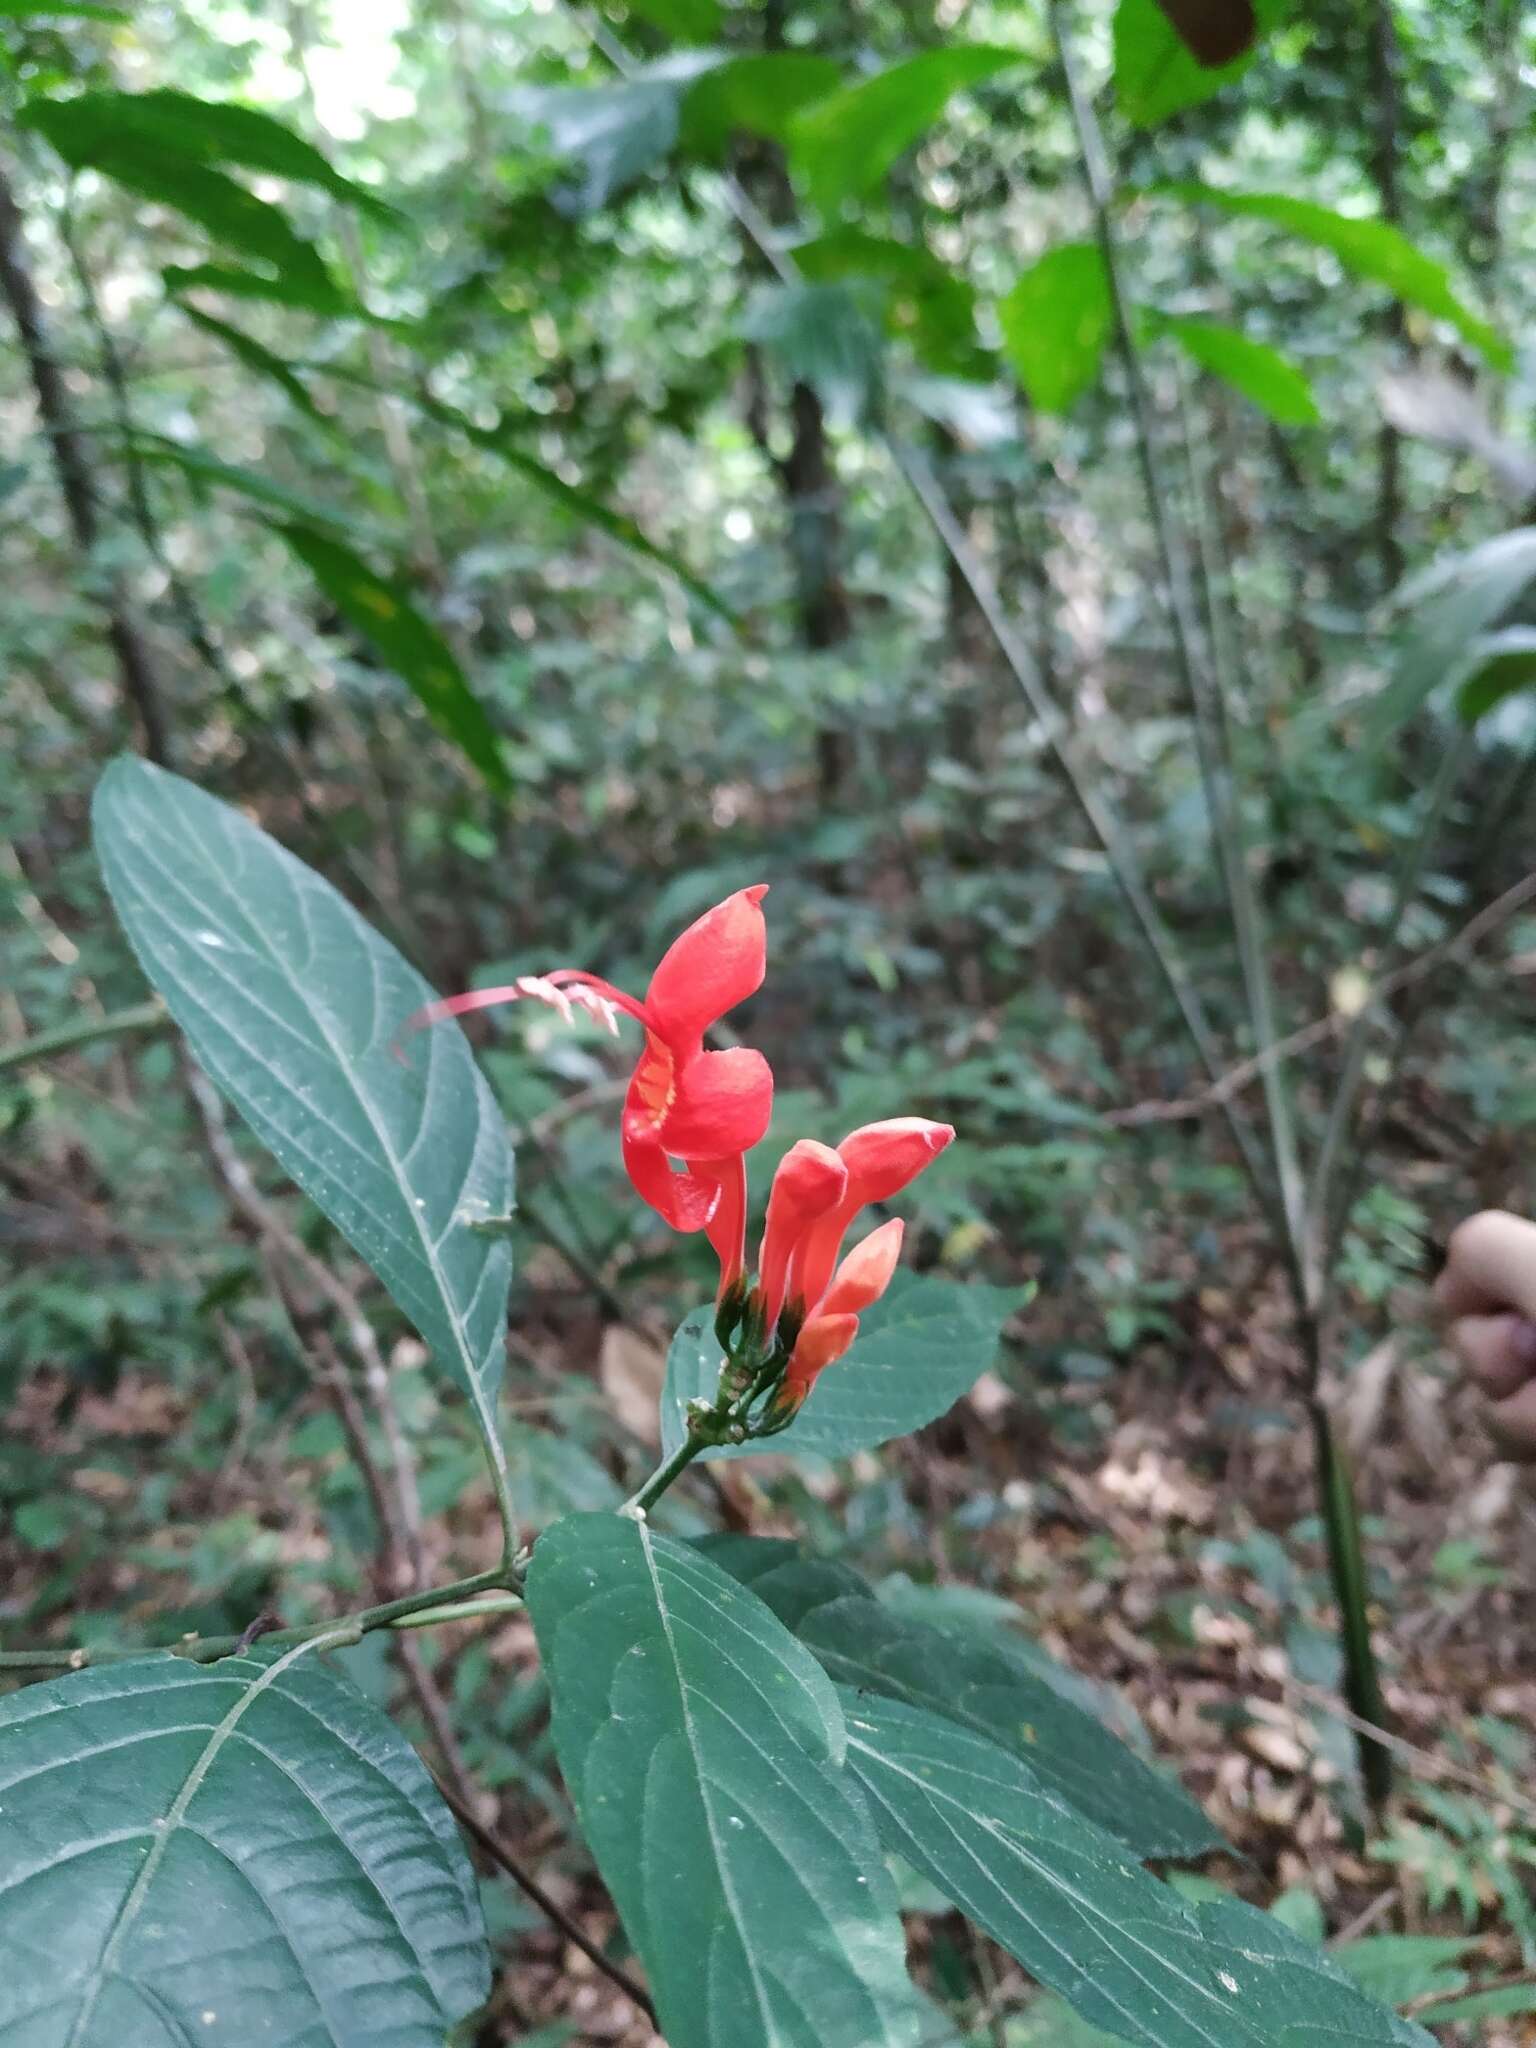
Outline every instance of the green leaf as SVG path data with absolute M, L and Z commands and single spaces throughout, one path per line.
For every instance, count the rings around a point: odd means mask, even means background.
M 1468 1937 L 1387 1934 L 1364 1937 L 1338 1947 L 1333 1957 L 1363 1991 L 1386 2004 L 1401 2006 L 1421 1997 L 1454 1993 L 1467 1987 L 1466 1970 L 1456 1967 L 1473 1944 Z
M 1097 379 L 1104 350 L 1113 330 L 1113 304 L 1101 252 L 1094 242 L 1058 244 L 1029 267 L 997 307 L 1005 351 L 1033 405 L 1045 412 L 1065 412 Z
M 753 1595 L 694 1550 L 625 1515 L 581 1515 L 556 1523 L 536 1543 L 526 1588 L 529 1607 L 552 1692 L 555 1750 L 589 1844 L 647 1973 L 670 2048 L 800 2048 L 917 2048 L 920 2014 L 905 1972 L 905 1947 L 891 1887 L 865 1814 L 841 1774 L 844 1724 L 832 1688 L 812 1658 Z
M 758 288 L 748 305 L 742 325 L 743 337 L 758 344 L 790 384 L 805 384 L 815 391 L 835 423 L 850 426 L 866 418 L 875 408 L 880 393 L 883 357 L 882 318 L 877 295 L 858 282 L 766 284 Z
M 1497 1985 L 1483 1991 L 1474 1990 L 1464 1997 L 1437 2003 L 1426 2016 L 1437 2027 L 1468 2023 L 1477 2020 L 1519 2016 L 1536 2011 L 1536 1984 Z
M 794 117 L 802 108 L 836 90 L 841 74 L 831 58 L 805 52 L 772 52 L 741 55 L 714 67 L 686 89 L 680 109 L 680 137 L 685 146 L 695 154 L 717 156 L 737 130 L 781 141 L 787 140 Z
M 846 1456 L 911 1432 L 947 1411 L 992 1363 L 1003 1323 L 1029 1297 L 1026 1291 L 1002 1295 L 929 1276 L 898 1272 L 886 1296 L 863 1315 L 858 1339 L 846 1357 L 823 1375 L 796 1421 L 765 1448 L 828 1457 Z M 667 1455 L 683 1441 L 687 1400 L 714 1397 L 721 1361 L 711 1308 L 695 1310 L 680 1326 L 671 1346 L 661 1408 L 663 1450 Z M 701 1454 L 706 1458 L 761 1455 L 761 1446 L 718 1446 Z
M 876 235 L 858 228 L 845 227 L 796 246 L 793 257 L 802 276 L 816 284 L 856 278 L 876 282 L 885 292 L 886 331 L 908 341 L 920 362 L 941 375 L 987 375 L 992 370 L 979 345 L 975 321 L 976 293 L 969 281 L 951 272 L 927 247 Z
M 720 0 L 629 0 L 629 9 L 681 42 L 709 42 L 719 33 L 721 25 Z
M 1128 1859 L 1121 1844 L 1052 1797 L 1027 1767 L 992 1743 L 920 1709 L 843 1690 L 849 1769 L 869 1797 L 882 1838 L 1084 2019 L 1144 2048 L 1322 2048 L 1348 2041 L 1351 2048 L 1406 2048 L 1429 2038 L 1363 1997 L 1327 1959 L 1260 1914 L 1218 1907 L 1187 1911 L 1172 1892 Z
M 1369 723 L 1370 736 L 1376 741 L 1416 712 L 1440 683 L 1467 680 L 1468 650 L 1486 646 L 1485 637 L 1536 579 L 1536 527 L 1529 525 L 1446 555 L 1401 587 L 1394 601 L 1403 619 L 1401 647 L 1390 680 L 1373 705 Z
M 1096 1719 L 1031 1670 L 1027 1658 L 998 1643 L 982 1644 L 952 1630 L 939 1629 L 894 1615 L 867 1594 L 804 1578 L 809 1567 L 781 1565 L 754 1582 L 754 1591 L 790 1625 L 836 1681 L 943 1715 L 1011 1752 L 1032 1769 L 1043 1785 L 1142 1857 L 1199 1855 L 1220 1844 L 1220 1836 L 1195 1802 L 1177 1785 L 1127 1748 Z M 790 1611 L 780 1609 L 781 1598 L 794 1602 Z
M 143 153 L 207 167 L 235 166 L 323 189 L 340 200 L 397 226 L 403 217 L 377 197 L 338 173 L 318 150 L 270 114 L 238 103 L 207 101 L 174 89 L 161 88 L 143 92 L 92 91 L 67 99 L 35 100 L 22 111 L 21 122 L 40 131 L 72 167 L 112 170 L 112 159 L 118 152 Z
M 1234 216 L 1259 218 L 1315 246 L 1330 251 L 1351 275 L 1382 285 L 1397 298 L 1451 324 L 1495 366 L 1508 370 L 1514 359 L 1509 344 L 1453 292 L 1447 268 L 1424 253 L 1399 230 L 1384 220 L 1347 216 L 1313 201 L 1276 193 L 1234 192 L 1190 182 L 1156 186 L 1157 193 L 1193 204 L 1211 204 Z
M 1115 93 L 1119 110 L 1133 126 L 1147 129 L 1181 110 L 1210 99 L 1248 70 L 1259 50 L 1258 39 L 1228 61 L 1214 65 L 1203 64 L 1177 30 L 1161 0 L 1118 0 L 1113 31 Z M 1286 0 L 1260 0 L 1250 16 L 1257 38 L 1270 31 L 1287 13 Z M 1208 0 L 1204 11 L 1224 25 L 1239 11 L 1220 0 Z
M 1316 424 L 1321 417 L 1308 379 L 1278 351 L 1226 325 L 1197 319 L 1154 316 L 1155 331 L 1170 336 L 1197 363 L 1241 393 L 1269 417 L 1282 425 Z
M 60 17 L 81 18 L 108 23 L 126 22 L 132 18 L 125 8 L 101 4 L 93 4 L 93 0 L 57 0 L 57 4 L 48 4 L 48 0 L 0 0 L 0 18 L 22 20 Z
M 321 298 L 338 290 L 315 246 L 297 233 L 279 207 L 256 196 L 222 171 L 154 152 L 143 145 L 125 143 L 97 153 L 93 167 L 129 190 L 175 211 L 204 229 L 216 241 L 247 258 L 270 265 L 288 288 Z
M 527 91 L 519 96 L 519 105 L 528 118 L 547 133 L 552 154 L 580 168 L 580 182 L 553 196 L 570 212 L 584 214 L 601 208 L 670 154 L 679 137 L 681 98 L 696 79 L 723 61 L 719 52 L 682 52 L 632 71 L 622 83 L 590 87 L 560 87 Z
M 257 1653 L 202 1666 L 171 1657 L 137 1659 L 74 1674 L 0 1698 L 0 1949 L 0 2038 L 28 2048 L 246 2048 L 257 2037 L 329 2048 L 441 2048 L 447 2031 L 486 2000 L 492 1978 L 475 1882 L 452 1821 L 416 1756 L 387 1719 L 299 1647 L 274 1658 Z
M 188 266 L 166 266 L 160 274 L 167 293 L 176 296 L 194 289 L 216 290 L 241 299 L 269 302 L 331 318 L 363 319 L 377 326 L 392 327 L 398 324 L 369 315 L 356 299 L 339 288 L 329 274 L 269 278 L 231 266 L 203 264 Z
M 292 365 L 242 330 L 184 301 L 180 307 L 182 314 L 198 328 L 221 341 L 247 369 L 282 389 L 296 407 L 326 433 L 337 437 L 343 433 L 340 423 L 320 410 L 308 388 Z
M 307 521 L 356 530 L 356 516 L 290 491 L 261 472 L 226 463 L 201 448 L 140 431 L 132 437 L 131 447 L 141 462 L 164 465 L 187 477 L 194 485 L 228 489 L 249 502 Z
M 392 1050 L 404 1020 L 433 994 L 423 979 L 331 886 L 239 813 L 164 770 L 125 757 L 112 765 L 98 786 L 93 808 L 95 842 L 113 904 L 145 972 L 164 998 L 199 1062 L 289 1173 L 375 1271 L 443 1368 L 467 1392 L 498 1472 L 504 1465 L 494 1407 L 503 1366 L 510 1253 L 507 1244 L 466 1227 L 473 1217 L 509 1213 L 514 1171 L 502 1119 L 460 1030 L 448 1023 L 424 1032 L 405 1063 Z
M 823 215 L 833 213 L 844 200 L 861 196 L 878 185 L 899 157 L 938 120 L 952 96 L 1024 61 L 1020 51 L 989 45 L 957 43 L 923 52 L 814 103 L 795 118 L 791 131 L 791 161 Z
M 465 752 L 493 790 L 506 795 L 512 786 L 497 732 L 468 682 L 450 646 L 414 604 L 402 580 L 380 576 L 339 540 L 298 523 L 275 528 L 346 620 L 406 682 L 438 729 Z
M 1516 626 L 1478 637 L 1471 644 L 1457 698 L 1458 713 L 1467 724 L 1474 723 L 1511 695 L 1536 684 L 1536 628 Z

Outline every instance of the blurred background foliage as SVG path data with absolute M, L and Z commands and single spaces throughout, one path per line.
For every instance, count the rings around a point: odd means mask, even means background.
M 76 1639 L 309 1618 L 374 1569 L 380 1538 L 354 1435 L 412 1444 L 428 1555 L 493 1543 L 471 1432 L 376 1289 L 364 1297 L 387 1369 L 385 1393 L 273 1276 L 284 1257 L 231 1197 L 231 1159 L 349 1290 L 363 1275 L 239 1138 L 222 1164 L 105 903 L 86 840 L 89 787 L 115 750 L 136 744 L 239 803 L 334 881 L 444 989 L 575 962 L 636 987 L 672 932 L 734 886 L 770 881 L 771 981 L 732 1025 L 773 1059 L 781 1092 L 755 1185 L 792 1138 L 908 1111 L 953 1120 L 962 1137 L 910 1197 L 918 1264 L 1041 1291 L 977 1395 L 916 1442 L 838 1470 L 737 1467 L 668 1509 L 682 1526 L 804 1527 L 814 1547 L 956 1604 L 985 1592 L 1089 1674 L 1124 1686 L 1251 1864 L 1227 1879 L 1320 1924 L 1407 1942 L 1385 1996 L 1445 2001 L 1530 1963 L 1529 1836 L 1511 1818 L 1536 1674 L 1517 1616 L 1532 1562 L 1524 1498 L 1447 1392 L 1419 1292 L 1448 1226 L 1473 1203 L 1530 1204 L 1536 950 L 1536 556 L 1531 331 L 1536 25 L 1518 0 L 1268 1 L 1234 62 L 1202 68 L 1157 5 L 651 0 L 597 14 L 543 0 L 143 0 L 131 8 L 2 6 L 0 614 L 0 1401 L 0 1626 Z M 707 1258 L 632 1201 L 613 1140 L 621 1071 L 599 1033 L 530 1009 L 487 1023 L 484 1062 L 520 1143 L 510 1454 L 525 1521 L 613 1501 L 645 1468 L 664 1335 L 707 1286 Z M 1324 1396 L 1360 1461 L 1377 1642 L 1402 1730 L 1472 1782 L 1410 1781 L 1367 1826 L 1345 1730 L 1304 1419 Z M 1246 1182 L 1223 1107 L 1259 1134 L 1264 1037 L 1296 1038 L 1285 1087 L 1302 1157 L 1315 1161 L 1342 1085 L 1357 1108 L 1333 1190 L 1325 1353 L 1308 1360 L 1285 1295 L 1285 1235 Z M 471 1767 L 546 1846 L 563 1832 L 526 1630 L 433 1649 Z M 503 1901 L 513 2011 L 607 2040 L 629 2024 Z M 1069 2038 L 1004 1963 L 980 1966 L 932 1911 L 933 1981 L 995 2041 Z M 1132 861 L 1230 1076 L 1213 1095 L 1116 883 Z M 1242 865 L 1235 891 L 1202 751 L 1216 703 Z M 1057 770 L 1052 734 L 1121 823 L 1109 860 Z M 1518 1984 L 1458 2037 L 1517 2041 Z M 1256 944 L 1274 987 L 1270 1025 L 1243 988 Z M 371 1641 L 357 1671 L 383 1694 L 395 1680 Z M 1209 710 L 1191 725 L 1190 648 Z

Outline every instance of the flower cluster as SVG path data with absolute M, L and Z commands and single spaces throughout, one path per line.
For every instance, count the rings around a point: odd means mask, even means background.
M 951 1126 L 908 1117 L 863 1126 L 835 1148 L 803 1138 L 786 1153 L 772 1182 L 754 1285 L 745 1268 L 746 1153 L 765 1136 L 772 1114 L 773 1076 L 764 1055 L 754 1049 L 705 1050 L 704 1036 L 726 1013 L 761 987 L 767 964 L 762 884 L 737 892 L 699 918 L 668 947 L 641 1001 L 584 970 L 564 969 L 433 1003 L 409 1019 L 409 1027 L 520 999 L 547 1001 L 568 1018 L 581 1007 L 616 1034 L 621 1013 L 640 1023 L 646 1039 L 626 1093 L 621 1126 L 623 1162 L 636 1191 L 674 1230 L 705 1231 L 721 1265 L 716 1330 L 728 1354 L 726 1374 L 743 1395 L 753 1388 L 770 1394 L 759 1435 L 783 1427 L 794 1417 L 821 1372 L 847 1352 L 857 1332 L 859 1315 L 883 1295 L 899 1257 L 904 1227 L 898 1219 L 882 1224 L 839 1260 L 848 1227 L 866 1205 L 885 1201 L 910 1183 L 955 1136 Z

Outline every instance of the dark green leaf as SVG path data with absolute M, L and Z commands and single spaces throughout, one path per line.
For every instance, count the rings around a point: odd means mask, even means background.
M 511 785 L 498 734 L 444 638 L 416 607 L 400 579 L 380 576 L 339 540 L 305 525 L 287 524 L 274 528 L 309 570 L 338 611 L 408 685 L 438 729 L 465 752 L 493 789 L 507 794 Z
M 795 1618 L 794 1628 L 836 1681 L 925 1708 L 999 1744 L 1028 1764 L 1042 1784 L 1141 1857 L 1200 1855 L 1221 1842 L 1218 1833 L 1184 1789 L 1129 1750 L 1097 1720 L 1029 1669 L 1027 1658 L 962 1635 L 904 1619 L 870 1599 L 844 1595 L 808 1607 Z M 754 1588 L 772 1606 L 782 1582 L 802 1602 L 805 1591 L 775 1571 Z
M 1128 1859 L 1120 1843 L 1050 1796 L 1029 1768 L 994 1744 L 932 1714 L 844 1689 L 849 1768 L 869 1796 L 883 1839 L 1085 2019 L 1145 2048 L 1335 2048 L 1429 2048 L 1428 2036 L 1366 2000 L 1328 1959 L 1258 1913 L 1221 1907 L 1187 1911 L 1170 1890 Z
M 1258 39 L 1285 17 L 1288 0 L 1258 0 L 1258 5 L 1233 6 L 1226 0 L 1179 0 L 1179 11 L 1197 12 L 1208 19 L 1187 21 L 1182 35 L 1172 18 L 1176 8 L 1165 0 L 1118 0 L 1114 23 L 1114 84 L 1119 111 L 1136 127 L 1147 128 L 1188 107 L 1205 102 L 1245 73 L 1257 55 Z M 1206 48 L 1208 56 L 1202 60 L 1193 44 Z M 1217 49 L 1218 38 L 1224 38 L 1225 48 Z
M 831 1457 L 848 1455 L 909 1433 L 947 1411 L 992 1363 L 1003 1323 L 1029 1297 L 1021 1290 L 1000 1299 L 992 1290 L 970 1288 L 934 1277 L 898 1273 L 885 1297 L 863 1315 L 858 1338 L 847 1356 L 823 1375 L 796 1421 L 764 1448 Z M 682 1441 L 687 1400 L 714 1397 L 721 1361 L 711 1310 L 697 1310 L 682 1323 L 671 1345 L 661 1414 L 663 1447 L 669 1452 Z M 706 1450 L 705 1458 L 752 1456 L 757 1448 L 749 1444 Z
M 1352 275 L 1381 285 L 1406 304 L 1413 305 L 1457 328 L 1493 365 L 1507 369 L 1513 361 L 1509 344 L 1454 293 L 1446 267 L 1422 252 L 1402 232 L 1386 221 L 1345 215 L 1311 200 L 1275 193 L 1233 192 L 1193 183 L 1178 183 L 1157 188 L 1160 193 L 1191 203 L 1214 205 L 1233 215 L 1260 219 L 1333 254 Z
M 1474 723 L 1512 694 L 1536 685 L 1536 628 L 1516 626 L 1479 637 L 1470 644 L 1457 700 L 1458 713 L 1467 724 Z
M 677 40 L 691 42 L 709 42 L 718 34 L 721 24 L 720 0 L 628 0 L 630 11 L 650 21 Z
M 396 211 L 336 171 L 318 150 L 269 113 L 236 103 L 207 101 L 174 89 L 162 88 L 139 93 L 95 90 L 69 99 L 32 101 L 20 119 L 43 134 L 74 168 L 95 167 L 114 173 L 111 159 L 120 152 L 178 160 L 188 165 L 239 167 L 313 186 L 394 224 L 401 220 Z
M 761 286 L 750 301 L 743 323 L 743 336 L 760 345 L 788 383 L 809 385 L 837 424 L 851 425 L 867 417 L 876 407 L 880 391 L 883 353 L 882 320 L 877 293 L 858 282 L 770 284 Z
M 1082 242 L 1057 245 L 1026 270 L 998 308 L 1005 351 L 1033 405 L 1046 412 L 1065 412 L 1097 379 L 1104 350 L 1113 330 L 1113 306 L 1101 252 L 1095 243 Z
M 356 518 L 339 509 L 305 498 L 283 487 L 260 472 L 224 462 L 198 447 L 189 447 L 165 437 L 139 433 L 131 443 L 138 460 L 175 469 L 195 485 L 230 490 L 243 499 L 306 521 L 355 529 Z
M 717 155 L 737 130 L 782 141 L 788 137 L 793 117 L 806 106 L 836 90 L 841 76 L 833 60 L 806 52 L 769 52 L 738 56 L 711 69 L 686 89 L 680 109 L 681 139 L 690 150 L 703 155 Z
M 822 214 L 832 214 L 844 200 L 864 194 L 879 184 L 896 160 L 938 120 L 952 96 L 1022 62 L 1020 51 L 987 45 L 956 43 L 909 58 L 813 104 L 796 117 L 791 130 L 791 159 Z
M 74 1674 L 0 1698 L 0 1949 L 0 2038 L 33 2048 L 247 2048 L 258 2038 L 324 2048 L 441 2048 L 448 2030 L 482 2003 L 490 1990 L 489 1959 L 475 1882 L 450 1818 L 416 1756 L 387 1719 L 300 1647 L 278 1656 L 234 1656 L 207 1667 L 168 1657 L 138 1659 Z
M 905 1946 L 891 1888 L 865 1815 L 840 1773 L 845 1735 L 835 1694 L 814 1660 L 755 1597 L 694 1550 L 624 1515 L 583 1515 L 553 1525 L 536 1543 L 526 1593 L 551 1688 L 556 1751 L 586 1836 L 648 1975 L 670 2048 L 743 2048 L 746 2042 L 812 2048 L 917 2048 L 921 2016 L 905 1972 Z
M 1473 1945 L 1468 1937 L 1388 1934 L 1367 1936 L 1344 1944 L 1333 1951 L 1335 1960 L 1365 1993 L 1391 2006 L 1404 2006 L 1417 1998 L 1462 1990 L 1468 1982 L 1465 1970 L 1456 1966 Z
M 547 133 L 553 155 L 580 167 L 580 182 L 556 197 L 569 212 L 588 213 L 602 207 L 670 154 L 678 139 L 682 96 L 698 77 L 723 61 L 717 52 L 683 52 L 634 70 L 622 83 L 580 88 L 561 87 L 524 92 L 520 104 L 527 117 Z
M 213 239 L 246 258 L 270 265 L 288 288 L 321 297 L 336 293 L 334 282 L 315 246 L 297 233 L 279 207 L 260 198 L 220 170 L 151 151 L 146 145 L 125 143 L 97 152 L 93 167 L 133 192 L 171 209 L 206 230 Z
M 848 227 L 798 245 L 794 251 L 795 264 L 805 278 L 818 283 L 861 278 L 881 285 L 885 295 L 885 322 L 888 332 L 907 340 L 921 363 L 939 373 L 957 376 L 988 374 L 990 367 L 980 348 L 975 325 L 975 292 L 969 281 L 952 273 L 928 248 Z
M 338 422 L 322 412 L 294 367 L 245 332 L 189 303 L 182 303 L 181 312 L 193 324 L 223 342 L 246 368 L 281 388 L 297 408 L 327 433 L 335 435 L 342 431 Z
M 423 1034 L 406 1063 L 392 1050 L 404 1020 L 433 994 L 424 981 L 331 886 L 240 814 L 177 777 L 139 761 L 122 759 L 101 780 L 92 809 L 96 846 L 113 902 L 136 953 L 204 1068 L 293 1178 L 367 1260 L 446 1370 L 468 1394 L 493 1458 L 503 1461 L 494 1403 L 503 1368 L 510 1253 L 507 1244 L 466 1227 L 473 1217 L 509 1213 L 514 1173 L 504 1125 L 461 1032 L 448 1023 Z
M 1202 320 L 1158 316 L 1155 329 L 1173 338 L 1194 361 L 1233 387 L 1277 423 L 1288 425 L 1314 424 L 1321 418 L 1307 377 L 1275 349 L 1225 325 Z
M 354 297 L 342 291 L 328 274 L 268 278 L 230 266 L 203 264 L 191 266 L 168 266 L 160 272 L 166 291 L 174 296 L 193 289 L 215 290 L 240 299 L 270 302 L 332 318 L 370 319 L 372 325 L 391 326 L 396 323 L 373 319 Z

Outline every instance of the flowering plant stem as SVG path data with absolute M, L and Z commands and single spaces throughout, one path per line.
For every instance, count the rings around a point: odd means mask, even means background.
M 237 1652 L 257 1639 L 270 1646 L 291 1646 L 342 1631 L 357 1631 L 353 1640 L 381 1627 L 421 1627 L 435 1622 L 467 1618 L 479 1612 L 496 1613 L 507 1611 L 507 1602 L 471 1603 L 470 1596 L 484 1592 L 514 1592 L 516 1567 L 500 1566 L 442 1586 L 426 1589 L 344 1616 L 308 1625 L 223 1636 L 186 1638 L 176 1644 L 146 1647 L 78 1647 L 71 1649 L 37 1649 L 0 1652 L 0 1669 L 81 1669 L 91 1665 L 147 1655 L 172 1655 L 203 1664 Z

